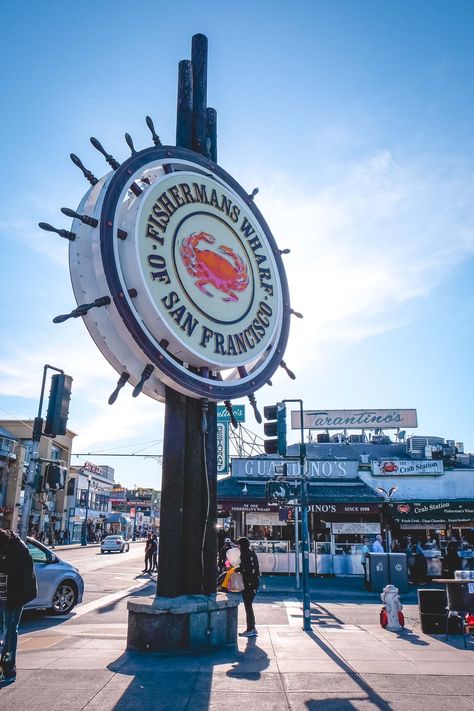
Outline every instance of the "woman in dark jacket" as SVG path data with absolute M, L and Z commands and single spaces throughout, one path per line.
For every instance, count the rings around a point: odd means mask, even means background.
M 16 676 L 16 653 L 18 634 L 18 627 L 24 605 L 34 599 L 37 595 L 37 584 L 32 557 L 25 543 L 12 531 L 0 528 L 0 623 L 3 628 L 4 636 L 0 667 L 0 680 L 14 680 Z
M 250 543 L 247 537 L 242 537 L 237 540 L 237 545 L 240 550 L 240 565 L 236 570 L 241 572 L 244 585 L 244 589 L 242 595 L 246 613 L 247 624 L 247 628 L 245 632 L 240 633 L 240 636 L 250 637 L 254 637 L 258 634 L 255 628 L 255 618 L 252 603 L 259 586 L 259 579 L 260 573 L 258 559 L 254 551 L 250 549 Z

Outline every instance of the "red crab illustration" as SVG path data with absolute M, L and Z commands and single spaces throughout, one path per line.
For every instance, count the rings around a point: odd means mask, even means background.
M 400 504 L 397 506 L 397 510 L 401 513 L 409 513 L 411 509 L 410 504 Z
M 208 283 L 227 295 L 223 297 L 223 301 L 237 301 L 238 297 L 233 291 L 244 291 L 248 285 L 249 281 L 246 264 L 232 249 L 224 245 L 218 246 L 218 251 L 227 256 L 224 257 L 214 251 L 203 249 L 198 249 L 198 244 L 203 241 L 213 245 L 216 240 L 213 236 L 205 232 L 193 232 L 181 242 L 180 251 L 185 266 L 189 274 L 196 278 L 195 284 L 201 292 L 209 296 L 214 296 L 205 288 Z
M 398 467 L 394 462 L 390 461 L 385 461 L 380 468 L 381 472 L 386 474 L 391 473 L 398 471 Z

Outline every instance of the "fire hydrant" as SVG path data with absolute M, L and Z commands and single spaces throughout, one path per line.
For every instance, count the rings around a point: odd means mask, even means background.
M 398 588 L 393 585 L 389 584 L 383 590 L 381 594 L 381 599 L 384 604 L 386 610 L 388 621 L 386 628 L 390 631 L 399 631 L 403 628 L 399 620 L 399 614 L 403 607 L 400 601 Z

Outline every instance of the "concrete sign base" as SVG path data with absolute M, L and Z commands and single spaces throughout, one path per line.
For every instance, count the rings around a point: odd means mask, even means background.
M 127 606 L 129 613 L 127 643 L 127 649 L 131 651 L 154 652 L 179 652 L 203 650 L 237 644 L 237 626 L 238 606 L 241 599 L 240 594 L 219 593 L 213 596 L 197 595 L 184 595 L 173 598 L 159 597 L 142 598 L 141 601 L 133 600 L 128 601 Z

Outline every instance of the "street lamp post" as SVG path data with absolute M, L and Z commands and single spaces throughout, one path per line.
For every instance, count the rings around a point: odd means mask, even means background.
M 88 541 L 87 540 L 88 536 L 87 535 L 87 523 L 89 507 L 89 500 L 90 490 L 92 478 L 91 474 L 88 474 L 88 484 L 86 498 L 86 504 L 85 517 L 83 526 L 82 530 L 81 545 L 86 546 Z
M 301 494 L 301 515 L 302 537 L 302 583 L 303 605 L 303 629 L 306 631 L 311 631 L 311 622 L 309 582 L 309 551 L 308 510 L 308 496 L 307 481 L 304 469 L 306 450 L 304 439 L 303 414 L 303 401 L 300 399 L 285 399 L 284 402 L 295 402 L 299 403 L 300 409 L 300 432 L 299 455 Z

